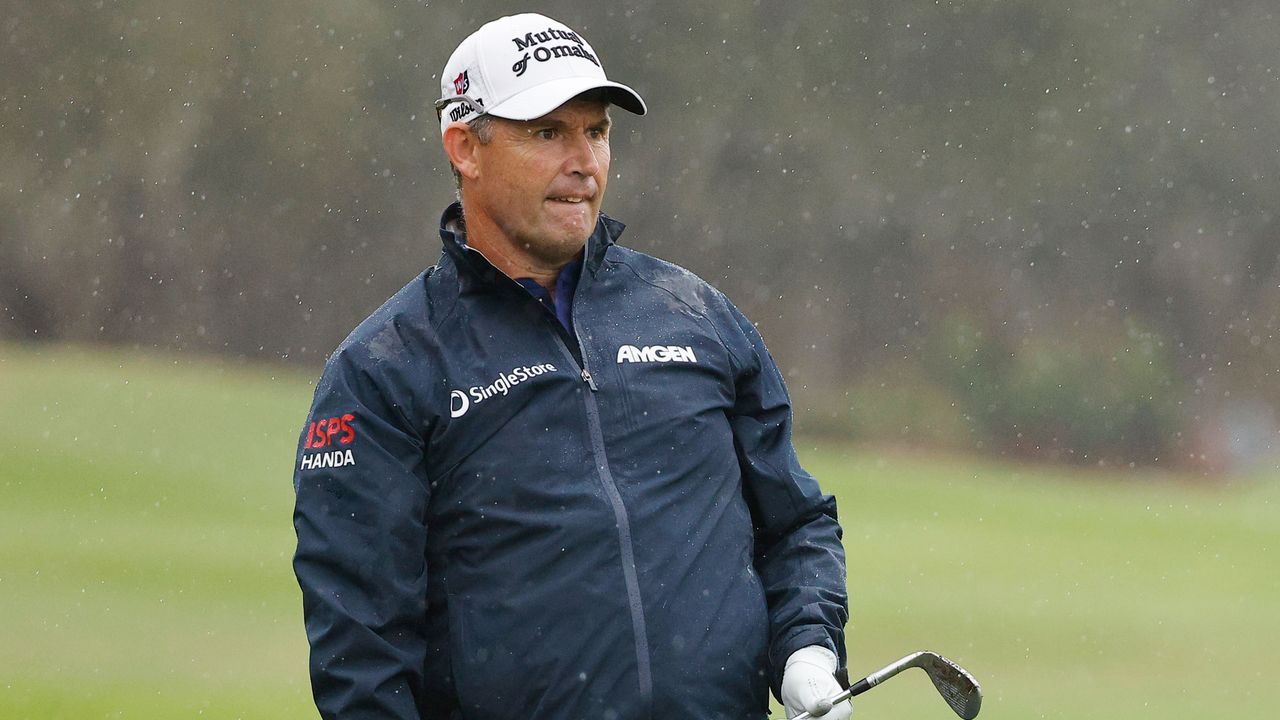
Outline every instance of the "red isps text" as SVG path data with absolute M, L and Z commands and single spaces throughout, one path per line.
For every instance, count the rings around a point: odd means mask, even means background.
M 354 414 L 348 413 L 343 415 L 315 421 L 309 425 L 305 449 L 312 449 L 321 448 L 337 444 L 349 444 L 355 440 L 355 431 L 352 425 L 355 418 Z

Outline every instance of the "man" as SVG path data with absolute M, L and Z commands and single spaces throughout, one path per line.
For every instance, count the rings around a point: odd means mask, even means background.
M 331 357 L 316 390 L 296 469 L 296 572 L 303 592 L 315 700 L 326 718 L 762 718 L 770 684 L 792 714 L 830 710 L 825 699 L 838 692 L 847 610 L 843 555 L 834 502 L 798 464 L 790 439 L 790 407 L 781 377 L 755 329 L 723 295 L 685 270 L 615 244 L 624 226 L 599 213 L 609 175 L 610 103 L 642 116 L 646 105 L 631 88 L 607 80 L 597 54 L 578 33 L 542 15 L 526 14 L 491 21 L 461 43 L 445 67 L 439 111 L 443 146 L 459 183 L 460 199 L 441 218 L 444 256 L 361 324 Z M 842 702 L 827 717 L 847 718 L 850 706 Z

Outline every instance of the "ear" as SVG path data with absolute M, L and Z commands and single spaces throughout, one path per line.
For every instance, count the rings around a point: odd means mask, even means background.
M 451 123 L 445 130 L 442 141 L 445 152 L 452 164 L 464 178 L 475 180 L 479 174 L 479 166 L 477 152 L 480 145 L 471 128 L 462 122 Z

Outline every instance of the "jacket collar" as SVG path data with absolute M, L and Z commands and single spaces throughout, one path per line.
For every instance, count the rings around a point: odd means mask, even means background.
M 496 284 L 510 281 L 480 253 L 467 245 L 461 203 L 455 201 L 445 209 L 441 217 L 439 231 L 446 254 L 453 259 L 461 274 L 488 284 Z M 586 269 L 594 276 L 602 265 L 609 246 L 614 244 L 625 228 L 623 223 L 601 213 L 598 217 L 596 228 L 586 242 Z

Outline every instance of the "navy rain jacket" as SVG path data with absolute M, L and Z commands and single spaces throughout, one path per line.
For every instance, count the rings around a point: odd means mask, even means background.
M 573 304 L 573 333 L 526 291 L 465 245 L 456 203 L 441 218 L 445 255 L 362 323 L 330 358 L 318 385 L 296 465 L 296 573 L 302 590 L 315 699 L 325 718 L 613 719 L 762 718 L 791 651 L 820 644 L 844 657 L 843 629 L 847 615 L 845 570 L 835 503 L 798 464 L 790 438 L 790 406 L 782 378 L 755 328 L 718 290 L 681 268 L 614 244 L 624 226 L 602 215 L 589 241 Z

